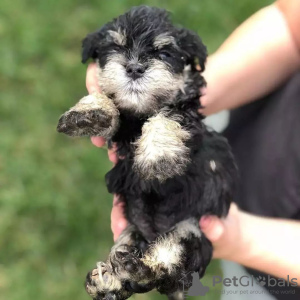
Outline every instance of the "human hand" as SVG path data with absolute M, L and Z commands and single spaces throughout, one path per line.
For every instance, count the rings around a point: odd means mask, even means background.
M 206 216 L 202 217 L 199 223 L 202 231 L 211 242 L 212 242 L 214 249 L 213 257 L 231 260 L 236 260 L 238 255 L 243 252 L 243 239 L 241 232 L 241 226 L 243 215 L 246 215 L 239 210 L 236 204 L 232 204 L 230 208 L 228 216 L 224 219 L 220 219 L 215 216 Z M 124 216 L 124 203 L 119 201 L 115 195 L 113 203 L 113 207 L 111 215 L 111 226 L 114 236 L 115 241 L 127 225 L 127 221 Z
M 202 231 L 206 236 L 212 243 L 214 248 L 213 257 L 216 258 L 232 260 L 237 261 L 241 255 L 245 252 L 247 243 L 245 239 L 247 238 L 243 235 L 241 230 L 246 217 L 247 219 L 247 214 L 240 211 L 236 204 L 232 203 L 227 218 L 221 219 L 215 216 L 206 216 L 202 217 L 199 223 Z
M 127 221 L 124 215 L 124 202 L 119 201 L 119 195 L 114 195 L 113 203 L 113 207 L 111 213 L 111 228 L 114 236 L 114 240 L 116 240 L 120 234 L 125 228 L 127 225 Z M 100 88 L 97 81 L 97 67 L 96 63 L 90 63 L 88 66 L 86 76 L 86 87 L 89 94 L 97 92 L 101 92 Z M 97 147 L 104 147 L 106 140 L 102 137 L 97 137 L 91 137 L 92 143 Z M 113 148 L 108 150 L 108 154 L 109 160 L 115 164 L 117 163 L 116 147 L 113 146 Z
M 111 229 L 113 233 L 113 238 L 115 242 L 124 229 L 125 229 L 127 225 L 127 221 L 125 217 L 124 210 L 125 203 L 122 201 L 120 201 L 120 199 L 118 195 L 114 195 L 112 211 L 111 212 Z
M 90 63 L 88 66 L 86 76 L 86 87 L 90 95 L 91 94 L 96 92 L 100 93 L 101 91 L 97 81 L 97 64 L 95 63 Z M 97 137 L 91 137 L 91 140 L 93 144 L 97 147 L 102 147 L 104 146 L 106 141 L 103 137 L 101 137 L 95 136 Z M 109 158 L 114 164 L 118 161 L 116 153 L 116 148 L 114 145 L 112 148 L 108 150 L 108 154 Z

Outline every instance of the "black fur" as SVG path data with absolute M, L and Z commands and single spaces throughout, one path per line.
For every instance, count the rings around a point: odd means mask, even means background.
M 160 53 L 153 48 L 153 40 L 160 34 L 168 32 L 170 36 L 174 36 L 181 50 L 180 52 L 176 51 L 170 47 L 166 47 L 163 51 L 170 51 L 171 57 L 168 58 L 169 62 L 175 73 L 180 73 L 185 64 L 190 64 L 194 68 L 198 62 L 204 72 L 204 66 L 207 54 L 206 48 L 197 34 L 184 28 L 175 27 L 171 22 L 169 18 L 169 14 L 164 10 L 157 8 L 145 6 L 141 6 L 130 9 L 130 11 L 105 25 L 98 31 L 90 34 L 83 40 L 82 49 L 82 62 L 86 62 L 90 58 L 94 59 L 98 58 L 102 68 L 105 64 L 107 59 L 114 49 L 119 52 L 123 52 L 129 57 L 133 54 L 138 54 L 141 62 L 146 61 L 152 58 L 159 58 Z M 126 35 L 130 37 L 124 46 L 116 45 L 113 41 L 111 37 L 107 34 L 108 30 L 116 31 L 121 30 L 126 32 Z
M 142 127 L 146 120 L 151 117 L 151 113 L 143 115 L 120 109 L 120 120 L 119 129 L 108 142 L 117 144 L 118 154 L 122 158 L 106 176 L 106 180 L 109 192 L 119 194 L 120 200 L 125 202 L 125 209 L 126 217 L 130 223 L 134 225 L 136 234 L 142 236 L 143 247 L 136 245 L 137 248 L 143 248 L 149 244 L 156 242 L 157 237 L 164 235 L 166 239 L 171 233 L 176 231 L 174 226 L 183 220 L 192 219 L 199 219 L 204 215 L 226 216 L 231 202 L 237 177 L 237 171 L 231 151 L 226 139 L 215 132 L 208 130 L 202 122 L 203 117 L 198 111 L 201 106 L 199 101 L 201 87 L 205 86 L 205 81 L 196 68 L 199 64 L 203 72 L 207 55 L 206 49 L 197 34 L 186 29 L 173 26 L 166 11 L 156 8 L 141 6 L 133 9 L 104 26 L 98 31 L 87 36 L 83 42 L 82 61 L 85 62 L 90 58 L 98 60 L 101 68 L 105 66 L 111 54 L 117 52 L 128 58 L 135 56 L 139 57 L 139 62 L 145 65 L 151 59 L 161 60 L 166 64 L 172 74 L 182 74 L 185 66 L 190 66 L 185 84 L 184 91 L 178 90 L 176 97 L 171 101 L 162 98 L 156 99 L 160 104 L 159 108 L 167 111 L 168 116 L 181 116 L 180 125 L 191 133 L 191 138 L 185 143 L 190 150 L 190 162 L 187 166 L 185 173 L 168 179 L 162 182 L 157 179 L 151 180 L 144 180 L 133 168 L 135 149 L 134 142 L 140 137 Z M 134 280 L 123 280 L 123 289 L 127 294 L 117 291 L 100 294 L 94 299 L 110 299 L 112 294 L 118 299 L 129 297 L 132 292 L 145 292 L 155 287 L 161 292 L 170 295 L 180 288 L 180 278 L 196 270 L 202 277 L 213 252 L 211 244 L 204 236 L 200 238 L 189 233 L 180 242 L 186 253 L 181 266 L 173 275 L 167 274 L 159 279 L 142 286 Z M 145 267 L 138 260 L 142 253 L 137 250 L 123 250 L 121 264 L 132 256 L 132 271 L 131 278 L 137 270 L 141 271 Z M 160 50 L 153 48 L 153 43 L 156 37 L 166 32 L 176 40 L 177 47 L 168 44 Z M 117 45 L 108 33 L 109 30 L 126 32 L 126 45 Z M 87 276 L 87 285 L 94 285 L 90 275 Z M 133 253 L 140 253 L 135 259 Z M 111 257 L 109 264 L 115 263 Z M 148 274 L 148 279 L 155 275 Z

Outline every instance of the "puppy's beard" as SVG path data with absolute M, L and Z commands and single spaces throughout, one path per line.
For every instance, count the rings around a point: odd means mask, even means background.
M 106 95 L 114 95 L 113 100 L 117 107 L 129 110 L 138 113 L 152 113 L 156 111 L 165 104 L 172 102 L 179 90 L 183 90 L 184 84 L 184 79 L 182 75 L 174 74 L 170 72 L 165 64 L 159 60 L 153 59 L 149 62 L 148 67 L 142 77 L 135 80 L 133 80 L 127 76 L 125 68 L 127 62 L 125 57 L 120 54 L 113 54 L 108 60 L 103 69 L 99 67 L 98 74 L 98 80 L 100 87 Z

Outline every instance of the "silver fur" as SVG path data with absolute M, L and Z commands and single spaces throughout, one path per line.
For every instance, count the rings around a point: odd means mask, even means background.
M 159 49 L 163 48 L 163 47 L 171 44 L 176 48 L 178 48 L 177 44 L 174 37 L 169 35 L 169 33 L 168 32 L 160 34 L 156 37 L 153 44 L 155 48 Z
M 126 37 L 125 32 L 121 32 L 123 31 L 119 28 L 118 31 L 116 31 L 108 30 L 108 32 L 113 39 L 113 40 L 117 45 L 124 46 L 126 43 Z
M 135 144 L 136 145 L 136 149 L 134 161 L 134 167 L 144 179 L 151 180 L 156 178 L 162 181 L 174 176 L 183 174 L 189 161 L 189 148 L 184 144 L 190 137 L 190 133 L 181 126 L 178 122 L 167 117 L 162 113 L 160 113 L 153 117 L 149 118 L 147 122 L 143 125 L 142 131 L 142 135 Z
M 98 93 L 94 93 L 94 94 L 83 97 L 78 103 L 62 115 L 59 121 L 58 130 L 67 134 L 71 136 L 102 136 L 106 138 L 110 138 L 117 131 L 119 124 L 119 112 L 112 101 L 107 97 L 103 94 Z M 106 125 L 99 126 L 99 119 L 104 118 L 103 123 Z M 80 120 L 84 124 L 83 127 L 80 123 Z
M 113 100 L 117 107 L 129 110 L 136 113 L 152 113 L 158 111 L 159 107 L 157 100 L 158 97 L 163 98 L 170 102 L 174 99 L 179 90 L 183 90 L 184 86 L 184 79 L 182 75 L 177 75 L 170 72 L 167 67 L 166 64 L 156 59 L 152 59 L 142 78 L 133 81 L 132 79 L 127 76 L 125 67 L 128 61 L 122 54 L 112 54 L 103 69 L 98 65 L 98 79 L 99 85 L 104 93 L 108 95 L 113 94 L 114 96 Z

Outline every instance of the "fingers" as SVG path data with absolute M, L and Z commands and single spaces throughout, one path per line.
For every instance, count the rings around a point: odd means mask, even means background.
M 86 87 L 88 91 L 89 94 L 91 94 L 95 92 L 101 92 L 97 80 L 97 64 L 95 63 L 90 63 L 88 66 L 86 74 Z M 91 137 L 91 140 L 94 145 L 98 147 L 100 147 L 104 146 L 105 142 L 105 139 L 101 137 Z
M 206 96 L 207 92 L 207 87 L 203 87 L 201 88 L 200 89 L 200 95 L 201 93 L 200 102 L 201 108 L 197 111 L 201 114 L 204 114 L 205 116 L 205 105 L 202 104 L 207 102 L 206 100 L 207 94 Z
M 113 232 L 115 241 L 118 238 L 121 232 L 125 229 L 127 225 L 127 221 L 124 215 L 124 202 L 118 201 L 118 197 L 115 195 L 114 197 L 113 206 L 111 214 L 111 228 Z M 97 75 L 97 63 L 90 63 L 88 66 L 86 76 L 86 87 L 90 95 L 91 94 L 97 92 L 101 92 L 98 84 Z M 91 137 L 91 140 L 94 145 L 98 147 L 103 147 L 105 144 L 105 139 L 102 137 Z M 115 164 L 117 163 L 116 146 L 114 144 L 113 148 L 108 151 L 108 155 L 110 160 Z
M 94 136 L 96 137 L 91 137 L 91 142 L 97 147 L 103 147 L 105 144 L 105 139 L 102 137 Z
M 203 232 L 209 240 L 213 243 L 217 242 L 221 237 L 224 232 L 224 226 L 221 219 L 218 218 L 214 216 L 205 216 L 201 218 L 200 222 L 200 226 Z
M 206 236 L 212 243 L 214 248 L 213 257 L 216 258 L 228 259 L 232 258 L 240 247 L 240 245 L 242 238 L 241 233 L 240 222 L 241 214 L 236 204 L 231 204 L 231 206 L 228 215 L 225 219 L 221 219 L 215 216 L 203 216 L 199 223 L 202 231 Z
M 90 95 L 91 94 L 95 92 L 101 92 L 100 88 L 98 84 L 97 75 L 97 64 L 95 63 L 90 63 L 88 66 L 86 76 L 86 87 Z M 91 137 L 91 142 L 97 147 L 103 147 L 105 144 L 105 139 L 102 137 Z M 108 151 L 108 155 L 111 162 L 112 161 L 115 165 L 118 161 L 117 157 L 116 152 L 116 147 L 114 144 L 114 147 Z
M 90 63 L 88 66 L 86 76 L 86 87 L 90 95 L 91 94 L 97 92 L 101 92 L 100 88 L 98 84 L 97 75 L 97 64 L 95 63 Z
M 125 229 L 127 225 L 127 221 L 124 215 L 124 202 L 118 201 L 118 197 L 115 195 L 114 197 L 113 206 L 111 214 L 111 228 L 113 232 L 115 241 L 118 238 L 121 232 Z M 98 84 L 97 75 L 97 63 L 90 63 L 88 66 L 86 76 L 86 87 L 90 95 L 91 94 L 97 92 L 101 92 L 100 88 Z M 91 140 L 94 145 L 98 147 L 103 147 L 105 144 L 105 139 L 102 137 L 91 137 Z M 108 155 L 110 160 L 115 164 L 117 163 L 116 145 L 114 145 L 113 148 L 108 151 Z
M 118 160 L 117 153 L 116 154 L 117 149 L 116 144 L 115 145 L 114 143 L 112 148 L 108 150 L 108 154 L 109 160 L 115 164 L 119 161 Z
M 127 225 L 127 221 L 124 215 L 124 209 L 125 203 L 119 200 L 117 195 L 114 195 L 113 206 L 111 214 L 111 227 L 113 234 L 114 241 L 116 241 L 119 236 L 124 229 L 125 229 Z
M 109 159 L 114 165 L 118 162 L 117 149 L 117 148 L 115 144 L 112 145 L 114 146 L 110 149 L 108 149 L 108 155 Z M 106 142 L 104 138 L 96 136 L 97 137 L 91 137 L 91 142 L 97 147 L 102 147 L 104 146 Z
M 213 252 L 213 258 L 224 258 L 224 253 L 227 249 L 223 251 L 226 244 L 225 237 L 224 239 L 225 226 L 223 222 L 224 221 L 220 219 L 215 216 L 205 216 L 201 218 L 200 222 L 200 226 L 202 231 L 208 239 L 212 242 L 214 251 Z

